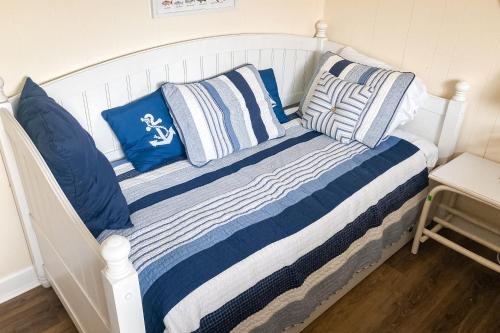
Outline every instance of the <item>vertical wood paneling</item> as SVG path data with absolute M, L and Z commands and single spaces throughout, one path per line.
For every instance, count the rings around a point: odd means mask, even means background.
M 149 74 L 146 70 L 138 73 L 132 73 L 128 76 L 129 80 L 131 100 L 134 100 L 146 95 L 150 92 Z
M 203 64 L 204 78 L 209 78 L 215 76 L 217 73 L 217 63 L 218 59 L 216 54 L 213 54 L 209 55 L 203 56 Z
M 108 108 L 105 85 L 88 89 L 85 93 L 88 106 L 88 118 L 92 130 L 91 133 L 98 149 L 105 153 L 107 153 L 115 150 L 114 139 L 108 125 L 101 115 L 101 112 Z
M 294 88 L 296 79 L 297 57 L 297 50 L 285 50 L 284 59 L 283 87 L 282 92 L 281 90 L 283 96 L 289 96 L 294 92 Z
M 235 51 L 233 54 L 233 68 L 246 64 L 247 64 L 247 54 L 245 50 L 238 50 L 240 51 Z
M 84 99 L 83 101 L 82 93 L 77 91 L 72 91 L 65 94 L 66 96 L 64 102 L 60 104 L 65 108 L 72 110 L 72 114 L 76 119 L 80 123 L 84 129 L 89 130 L 85 110 Z M 66 101 L 66 97 L 68 98 Z
M 273 63 L 273 59 L 274 51 L 273 49 L 264 49 L 260 50 L 260 58 L 259 62 L 260 64 L 260 68 L 263 69 L 271 68 Z
M 186 75 L 185 82 L 191 82 L 200 80 L 202 77 L 202 75 L 204 66 L 202 66 L 202 61 L 201 57 L 190 57 L 184 61 L 186 68 Z
M 233 52 L 225 52 L 217 54 L 218 58 L 218 65 L 217 70 L 218 68 L 218 73 L 228 71 L 233 68 L 234 59 L 233 56 Z
M 165 66 L 157 66 L 149 70 L 149 72 L 150 82 L 152 91 L 153 91 L 159 88 L 166 80 L 165 70 Z
M 273 49 L 272 52 L 272 64 L 271 66 L 274 70 L 278 87 L 280 92 L 284 92 L 285 91 L 284 87 L 285 81 L 285 63 L 284 65 L 285 57 L 285 50 L 283 49 Z
M 186 78 L 186 75 L 184 65 L 185 65 L 183 61 L 179 61 L 168 65 L 168 81 L 174 83 L 184 83 Z
M 247 62 L 256 66 L 258 69 L 262 69 L 259 62 L 260 62 L 260 56 L 259 50 L 255 50 L 255 49 L 253 50 L 248 50 L 246 55 L 247 59 Z
M 329 35 L 330 39 L 352 46 L 365 53 L 407 70 L 414 71 L 426 84 L 429 92 L 448 98 L 452 96 L 456 80 L 467 80 L 473 88 L 468 96 L 469 103 L 458 147 L 458 151 L 468 151 L 500 162 L 500 88 L 500 3 L 496 0 L 482 0 L 478 1 L 460 0 L 357 0 L 350 1 L 330 0 L 325 3 L 325 17 L 329 25 Z
M 84 75 L 84 79 L 80 78 L 71 84 L 64 84 L 60 82 L 48 87 L 48 93 L 71 111 L 82 125 L 93 136 L 97 146 L 109 159 L 114 160 L 122 158 L 123 154 L 118 140 L 113 132 L 101 116 L 102 111 L 129 103 L 158 89 L 165 82 L 178 83 L 195 82 L 205 78 L 213 77 L 247 63 L 255 64 L 259 69 L 273 68 L 281 98 L 285 106 L 297 103 L 302 96 L 305 85 L 314 71 L 315 47 L 317 43 L 312 43 L 305 49 L 297 49 L 301 44 L 283 40 L 279 37 L 272 43 L 264 42 L 261 49 L 258 44 L 254 44 L 247 50 L 245 40 L 229 45 L 224 45 L 224 51 L 218 51 L 217 46 L 210 49 L 200 49 L 199 53 L 189 49 L 185 52 L 178 52 L 177 57 L 167 52 L 163 57 L 159 57 L 160 61 L 146 61 L 139 66 L 130 66 L 129 62 L 122 70 L 118 71 L 113 67 L 114 72 L 99 79 L 95 78 L 102 72 L 94 75 Z M 267 48 L 274 44 L 277 48 Z

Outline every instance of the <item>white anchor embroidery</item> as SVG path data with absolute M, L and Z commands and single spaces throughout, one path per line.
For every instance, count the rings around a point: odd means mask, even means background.
M 155 129 L 157 134 L 153 137 L 157 140 L 148 141 L 154 147 L 170 144 L 172 141 L 175 134 L 173 127 L 171 127 L 167 130 L 165 126 L 160 125 L 162 121 L 161 117 L 154 121 L 154 116 L 150 114 L 147 114 L 142 118 L 139 119 L 146 124 L 146 131 L 150 132 L 151 130 Z

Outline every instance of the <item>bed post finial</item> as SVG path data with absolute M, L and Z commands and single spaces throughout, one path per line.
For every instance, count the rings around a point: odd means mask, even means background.
M 115 279 L 119 279 L 127 275 L 134 270 L 132 265 L 128 258 L 130 253 L 131 247 L 129 241 L 124 237 L 116 235 L 113 235 L 107 239 L 103 242 L 102 247 L 101 253 L 107 265 L 105 270 L 105 274 L 109 277 Z
M 4 91 L 4 81 L 1 76 L 0 79 L 0 103 L 4 103 L 8 101 L 8 98 Z
M 465 81 L 459 81 L 455 86 L 455 93 L 452 99 L 459 102 L 465 102 L 466 100 L 466 94 L 470 89 L 470 84 Z
M 323 20 L 319 20 L 318 22 L 317 20 L 316 26 L 315 24 L 316 32 L 315 37 L 318 38 L 327 38 L 327 32 L 328 24 Z
M 101 254 L 106 263 L 106 267 L 102 271 L 102 276 L 112 333 L 144 333 L 145 329 L 140 288 L 139 284 L 138 275 L 129 259 L 131 247 L 130 242 L 125 237 L 117 235 L 112 235 L 103 242 L 101 246 Z
M 439 162 L 440 164 L 449 160 L 454 153 L 457 145 L 466 109 L 466 94 L 470 89 L 470 85 L 465 81 L 458 81 L 455 86 L 456 90 L 454 95 L 448 104 L 438 143 L 439 155 Z

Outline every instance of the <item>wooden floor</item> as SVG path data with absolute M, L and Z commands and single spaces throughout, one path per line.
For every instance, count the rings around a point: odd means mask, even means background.
M 403 248 L 308 327 L 305 332 L 309 333 L 328 332 L 457 332 L 500 333 L 500 275 L 491 271 L 432 241 L 429 241 L 422 246 L 418 256 L 411 255 L 409 245 Z M 52 290 L 39 287 L 10 301 L 0 305 L 0 332 L 44 332 L 49 333 L 76 332 L 75 328 Z M 473 243 L 460 239 L 461 243 L 470 247 L 477 248 Z M 495 256 L 491 253 L 486 253 L 490 258 Z

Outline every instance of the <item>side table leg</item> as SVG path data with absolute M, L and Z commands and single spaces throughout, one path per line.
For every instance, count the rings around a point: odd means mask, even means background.
M 430 208 L 431 208 L 432 200 L 433 199 L 431 194 L 429 194 L 424 204 L 421 215 L 419 220 L 414 238 L 412 247 L 411 251 L 413 254 L 417 254 L 419 248 L 420 242 L 427 219 Z
M 447 185 L 438 185 L 430 191 L 429 195 L 428 195 L 423 207 L 422 211 L 417 228 L 416 232 L 411 251 L 413 254 L 417 254 L 422 236 L 424 228 L 425 228 L 428 217 L 429 212 L 433 201 L 437 194 L 442 191 L 446 191 L 450 189 Z M 453 204 L 456 198 L 455 196 L 452 196 Z

